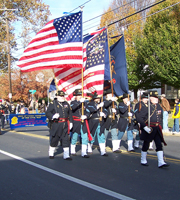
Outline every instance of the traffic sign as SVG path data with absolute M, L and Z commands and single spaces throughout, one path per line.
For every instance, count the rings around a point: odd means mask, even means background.
M 37 90 L 29 90 L 29 93 L 30 91 L 33 95 L 36 91 Z

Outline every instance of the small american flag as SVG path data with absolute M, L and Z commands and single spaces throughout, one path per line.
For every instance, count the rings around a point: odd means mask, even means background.
M 83 37 L 84 45 L 83 50 L 84 54 L 83 58 L 84 62 L 84 69 L 83 67 L 84 73 L 84 93 L 91 92 L 95 89 L 99 96 L 103 94 L 104 77 L 105 57 L 105 50 L 107 35 L 106 29 L 103 29 L 99 31 L 91 34 L 84 38 Z M 74 90 L 82 88 L 81 69 L 75 68 L 67 69 L 69 68 L 64 68 L 60 69 L 54 69 L 55 76 L 57 80 L 58 89 L 61 90 L 65 91 L 68 96 L 67 96 L 66 100 L 70 100 L 72 99 Z
M 57 18 L 47 23 L 37 34 L 34 38 L 29 44 L 25 50 L 17 65 L 20 67 L 22 72 L 26 72 L 45 69 L 60 68 L 83 68 L 83 54 L 82 31 L 82 12 L 80 12 Z

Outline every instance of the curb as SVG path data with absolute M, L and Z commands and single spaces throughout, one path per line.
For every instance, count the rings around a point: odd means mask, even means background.
M 180 136 L 180 132 L 175 134 L 174 134 L 171 132 L 164 132 L 163 135 L 166 136 Z

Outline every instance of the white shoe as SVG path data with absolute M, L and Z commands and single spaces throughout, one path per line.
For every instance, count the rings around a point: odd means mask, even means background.
M 49 146 L 49 158 L 52 159 L 54 158 L 54 154 L 55 150 L 56 147 L 53 147 Z
M 165 167 L 169 167 L 169 165 L 168 164 L 164 162 L 163 153 L 163 151 L 157 151 L 158 163 L 158 167 L 161 168 Z
M 141 165 L 146 166 L 148 166 L 146 156 L 147 158 L 147 152 L 141 151 Z
M 76 155 L 76 150 L 75 152 L 76 145 L 72 145 L 72 143 L 70 147 L 71 147 L 71 155 Z
M 130 151 L 134 151 L 133 144 L 133 140 L 128 140 L 128 149 L 129 153 Z

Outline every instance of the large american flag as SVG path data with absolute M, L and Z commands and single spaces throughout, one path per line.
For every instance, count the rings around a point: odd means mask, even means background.
M 37 34 L 34 38 L 29 44 L 25 50 L 17 65 L 20 67 L 22 72 L 26 72 L 38 70 L 57 68 L 83 68 L 83 54 L 82 31 L 82 11 L 77 13 L 72 14 L 58 18 L 57 18 L 47 23 Z
M 85 97 L 87 92 L 92 92 L 96 91 L 99 95 L 103 95 L 104 78 L 105 58 L 105 51 L 107 36 L 107 32 L 106 28 L 101 30 L 90 34 L 84 38 L 83 39 L 84 43 L 83 50 L 84 54 L 83 57 L 84 69 L 83 67 L 84 75 L 83 73 L 84 84 L 84 88 Z M 66 100 L 71 100 L 72 99 L 74 90 L 82 88 L 82 69 L 74 68 L 69 69 L 67 68 L 63 68 L 61 69 L 54 69 L 55 76 L 57 81 L 58 88 L 59 90 L 63 90 L 67 95 Z

